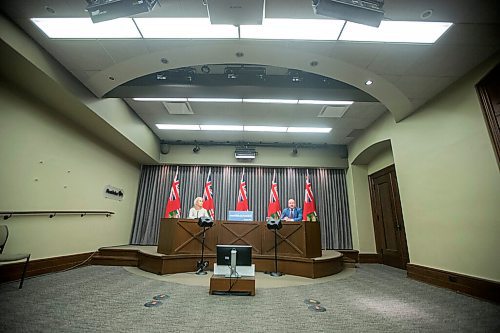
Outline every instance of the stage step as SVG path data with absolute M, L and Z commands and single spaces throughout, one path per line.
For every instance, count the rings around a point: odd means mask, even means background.
M 92 264 L 97 265 L 120 266 L 138 266 L 138 256 L 137 251 L 133 250 L 129 250 L 108 248 L 106 249 L 99 249 L 99 253 L 92 257 Z

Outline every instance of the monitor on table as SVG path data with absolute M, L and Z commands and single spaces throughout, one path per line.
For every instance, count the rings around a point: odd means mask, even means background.
M 251 267 L 253 267 L 252 262 L 252 246 L 248 245 L 217 245 L 216 251 L 217 259 L 217 267 L 220 267 L 220 269 L 224 269 L 224 267 L 229 267 L 229 271 L 224 274 L 228 277 L 239 277 Z

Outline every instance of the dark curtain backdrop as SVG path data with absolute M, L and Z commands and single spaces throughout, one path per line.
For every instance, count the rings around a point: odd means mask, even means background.
M 316 204 L 316 209 L 321 227 L 322 249 L 352 249 L 352 240 L 348 206 L 345 169 L 320 169 L 249 167 L 245 169 L 249 202 L 249 209 L 254 212 L 254 219 L 262 221 L 266 220 L 272 177 L 275 170 L 281 208 L 285 209 L 289 198 L 295 198 L 298 207 L 303 207 L 305 188 L 305 176 L 308 169 Z M 131 243 L 143 245 L 157 245 L 160 219 L 164 216 L 167 201 L 177 166 L 167 165 L 160 166 L 143 166 L 141 175 Z M 202 195 L 208 172 L 212 169 L 212 177 L 216 220 L 226 220 L 228 210 L 235 210 L 240 179 L 244 167 L 222 166 L 209 167 L 205 166 L 179 166 L 180 195 L 181 203 L 181 217 L 186 218 L 195 198 Z

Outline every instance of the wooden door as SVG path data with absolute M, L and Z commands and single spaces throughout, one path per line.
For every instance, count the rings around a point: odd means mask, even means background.
M 405 269 L 409 259 L 404 225 L 394 164 L 377 172 L 369 176 L 371 202 L 377 251 L 381 263 L 395 267 Z

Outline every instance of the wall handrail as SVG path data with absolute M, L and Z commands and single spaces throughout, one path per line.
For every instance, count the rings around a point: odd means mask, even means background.
M 49 218 L 53 218 L 57 215 L 79 215 L 83 217 L 87 215 L 105 215 L 107 218 L 116 213 L 109 211 L 85 210 L 80 211 L 58 210 L 47 210 L 45 211 L 0 211 L 0 215 L 3 215 L 3 219 L 6 220 L 13 216 L 41 216 L 48 215 Z

